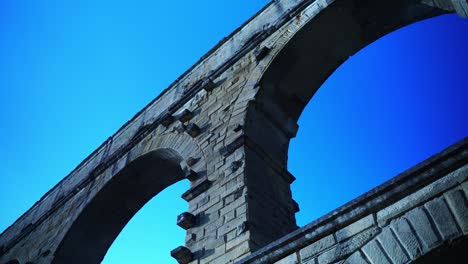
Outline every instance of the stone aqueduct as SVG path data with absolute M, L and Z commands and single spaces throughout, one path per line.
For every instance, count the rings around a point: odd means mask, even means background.
M 298 129 L 296 123 L 304 107 L 326 78 L 347 58 L 378 38 L 408 24 L 438 15 L 455 12 L 464 17 L 468 17 L 468 2 L 464 0 L 277 0 L 271 2 L 251 19 L 222 41 L 84 160 L 79 166 L 47 193 L 0 236 L 0 263 L 99 263 L 115 238 L 130 219 L 145 203 L 169 185 L 184 179 L 191 181 L 190 189 L 181 196 L 189 203 L 189 211 L 178 216 L 178 224 L 187 229 L 186 244 L 170 252 L 181 263 L 320 263 L 438 263 L 437 260 L 452 261 L 467 259 L 468 211 L 468 139 L 463 140 L 380 186 L 302 228 L 296 226 L 294 215 L 299 208 L 291 196 L 290 185 L 294 178 L 287 170 L 288 143 Z

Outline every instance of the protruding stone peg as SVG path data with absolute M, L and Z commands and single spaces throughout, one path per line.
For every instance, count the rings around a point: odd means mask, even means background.
M 197 158 L 191 157 L 186 160 L 188 161 L 186 161 L 188 166 L 192 166 L 196 164 L 197 163 L 199 159 Z
M 177 260 L 179 264 L 186 264 L 193 260 L 193 253 L 187 248 L 183 246 L 180 246 L 175 249 L 171 251 L 171 256 Z
M 198 179 L 198 173 L 192 170 L 188 170 L 185 174 L 185 177 L 190 181 L 194 181 Z
M 172 122 L 173 124 L 174 118 L 171 114 L 170 114 L 168 113 L 166 114 L 162 117 L 161 124 L 166 127 L 168 127 Z
M 215 87 L 215 83 L 213 82 L 211 78 L 205 78 L 202 84 L 202 88 L 206 91 L 208 92 L 212 91 Z
M 194 215 L 188 212 L 185 212 L 177 216 L 177 225 L 186 230 L 196 225 L 196 219 Z
M 193 117 L 193 113 L 190 110 L 186 109 L 184 110 L 183 111 L 180 115 L 179 114 L 178 120 L 183 123 L 187 122 Z
M 238 132 L 242 130 L 243 128 L 244 127 L 240 124 L 236 124 L 238 125 L 233 129 L 235 131 L 233 132 Z
M 194 138 L 198 136 L 201 132 L 201 130 L 197 125 L 192 123 L 193 124 L 189 124 L 186 128 L 186 131 L 190 136 Z
M 255 55 L 256 60 L 259 61 L 266 57 L 269 53 L 270 52 L 270 48 L 269 48 L 265 46 L 262 47 L 256 51 L 254 55 Z

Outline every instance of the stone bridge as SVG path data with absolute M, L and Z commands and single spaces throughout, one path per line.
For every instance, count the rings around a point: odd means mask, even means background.
M 468 139 L 463 140 L 395 178 L 302 228 L 297 227 L 294 216 L 299 207 L 291 197 L 290 185 L 294 178 L 287 170 L 288 141 L 297 133 L 297 121 L 305 106 L 327 77 L 349 57 L 373 41 L 399 28 L 424 19 L 452 12 L 468 17 L 468 2 L 463 0 L 277 0 L 268 4 L 252 18 L 223 40 L 107 140 L 43 197 L 0 236 L 0 264 L 51 263 L 100 263 L 109 247 L 131 217 L 148 201 L 162 190 L 175 182 L 188 179 L 191 187 L 182 196 L 189 204 L 189 211 L 178 216 L 177 223 L 186 230 L 186 245 L 175 249 L 170 253 L 181 263 L 205 264 L 226 263 L 433 263 L 442 260 L 460 263 L 467 259 L 468 209 Z

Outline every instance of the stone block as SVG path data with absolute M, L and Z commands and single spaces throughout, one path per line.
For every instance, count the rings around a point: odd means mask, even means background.
M 290 255 L 281 259 L 281 260 L 275 262 L 274 264 L 295 264 L 299 263 L 298 260 L 297 253 L 294 253 Z
M 416 259 L 422 255 L 423 250 L 422 246 L 419 242 L 416 234 L 405 218 L 400 218 L 392 222 L 391 226 L 399 240 L 408 253 L 410 258 L 413 260 Z
M 409 221 L 411 225 L 414 229 L 417 235 L 421 240 L 423 245 L 424 253 L 427 252 L 439 244 L 439 238 L 436 230 L 433 229 L 430 220 L 424 211 L 421 207 L 417 207 L 405 214 L 405 218 Z
M 329 263 L 333 263 L 341 259 L 345 258 L 361 247 L 376 236 L 380 232 L 380 228 L 374 227 L 355 235 L 349 239 L 339 243 L 337 245 L 326 251 L 322 254 L 318 256 L 318 262 L 321 264 Z
M 201 181 L 195 186 L 194 186 L 190 189 L 189 190 L 182 194 L 182 198 L 187 201 L 189 202 L 190 201 L 196 197 L 210 188 L 212 184 L 208 179 L 205 179 Z
M 335 244 L 335 240 L 333 234 L 331 234 L 303 248 L 299 251 L 299 256 L 300 254 L 301 261 L 305 261 L 313 257 L 318 255 L 321 252 L 329 248 Z
M 189 121 L 193 118 L 194 114 L 190 110 L 186 109 L 184 109 L 178 116 L 178 120 L 183 123 L 185 123 Z
M 177 260 L 179 264 L 187 264 L 191 261 L 193 260 L 193 253 L 187 248 L 183 246 L 180 246 L 170 252 L 171 256 Z
M 468 205 L 467 200 L 464 194 L 463 190 L 458 189 L 447 193 L 445 195 L 447 202 L 452 211 L 457 222 L 461 228 L 464 234 L 468 234 Z
M 185 212 L 177 216 L 177 225 L 181 227 L 186 230 L 193 227 L 196 223 L 196 217 L 192 214 L 188 212 Z
M 378 239 L 384 250 L 392 261 L 392 263 L 397 264 L 408 263 L 409 259 L 404 250 L 397 240 L 397 239 L 394 235 L 390 227 L 386 227 L 388 228 L 383 229 L 382 233 L 378 235 L 377 239 Z
M 425 208 L 426 207 L 431 217 L 435 223 L 437 228 L 442 236 L 443 239 L 446 240 L 460 235 L 460 231 L 458 230 L 457 225 L 448 207 L 443 198 L 437 198 L 425 204 Z
M 192 123 L 186 126 L 188 127 L 185 128 L 185 132 L 193 138 L 197 137 L 201 133 L 201 129 L 195 124 Z
M 377 212 L 377 219 L 379 226 L 384 226 L 394 218 L 404 213 L 417 205 L 422 204 L 448 190 L 449 189 L 454 187 L 464 180 L 468 175 L 468 166 L 464 165 L 466 166 L 459 168 L 454 171 L 449 173 L 445 176 L 439 179 L 419 190 L 409 195 L 389 206 Z
M 360 251 L 356 251 L 348 258 L 342 263 L 344 264 L 368 264 L 364 257 Z M 321 264 L 320 262 L 319 264 Z
M 362 250 L 365 255 L 371 262 L 371 263 L 388 264 L 392 264 L 389 260 L 385 254 L 385 253 L 381 247 L 375 239 L 363 246 Z
M 364 217 L 340 230 L 336 232 L 336 237 L 339 242 L 344 240 L 374 225 L 375 223 L 373 215 L 369 215 L 365 217 Z

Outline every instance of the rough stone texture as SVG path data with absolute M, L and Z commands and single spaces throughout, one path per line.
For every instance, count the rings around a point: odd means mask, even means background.
M 368 263 L 365 259 L 361 252 L 360 251 L 356 251 L 356 252 L 352 254 L 349 258 L 344 261 L 343 264 L 366 264 Z
M 290 139 L 295 136 L 298 128 L 296 123 L 304 107 L 323 82 L 346 59 L 370 43 L 395 29 L 423 19 L 451 12 L 466 16 L 468 10 L 466 1 L 456 0 L 421 1 L 389 0 L 382 1 L 281 0 L 273 1 L 209 52 L 92 153 L 67 176 L 41 198 L 36 204 L 0 235 L 0 263 L 16 260 L 22 263 L 99 263 L 110 245 L 128 221 L 146 202 L 168 186 L 180 180 L 190 179 L 190 188 L 183 196 L 197 222 L 187 226 L 186 246 L 193 254 L 193 263 L 267 263 L 297 261 L 304 263 L 368 263 L 366 250 L 378 243 L 392 261 L 401 262 L 404 258 L 397 257 L 404 248 L 408 258 L 416 259 L 449 240 L 456 239 L 467 233 L 467 139 L 461 142 L 340 208 L 300 229 L 296 225 L 294 217 L 297 207 L 291 196 L 290 185 L 295 178 L 287 171 L 287 153 Z
M 368 259 L 373 263 L 389 264 L 391 263 L 381 246 L 376 240 L 373 240 L 365 245 L 362 249 L 367 259 Z
M 464 190 L 467 183 L 468 168 L 467 163 L 468 157 L 467 142 L 463 141 L 452 147 L 358 198 L 344 206 L 284 237 L 243 259 L 238 263 L 268 263 L 276 261 L 295 252 L 299 254 L 303 263 L 409 263 L 417 260 L 424 256 L 438 251 L 440 247 L 450 246 L 457 241 L 468 239 L 463 227 L 466 220 L 466 204 L 467 196 Z M 394 213 L 382 224 L 378 224 L 375 220 L 379 212 L 393 210 L 398 207 L 398 213 Z M 346 240 L 333 239 L 346 233 Z M 450 184 L 446 185 L 440 183 L 450 182 L 454 179 L 458 179 L 454 185 Z M 410 206 L 408 202 L 409 197 L 417 197 Z M 426 178 L 432 178 L 432 182 L 426 182 Z M 425 184 L 417 183 L 423 180 Z M 457 254 L 464 254 L 459 250 Z
M 462 190 L 458 189 L 453 191 L 446 194 L 446 198 L 449 205 L 459 225 L 465 234 L 468 234 L 468 205 L 467 200 L 465 194 Z
M 274 263 L 277 264 L 295 264 L 299 263 L 298 258 L 296 253 L 294 253 Z M 301 263 L 303 263 L 302 261 Z
M 337 232 L 336 233 L 337 240 L 340 242 L 348 238 L 353 236 L 358 233 L 374 225 L 375 225 L 374 219 L 374 215 L 369 215 L 365 217 L 346 227 L 342 229 Z
M 325 237 L 303 248 L 299 251 L 300 257 L 302 261 L 306 261 L 313 257 L 318 255 L 318 254 L 336 244 L 336 242 L 333 235 L 329 235 Z
M 377 238 L 386 253 L 392 261 L 392 263 L 400 264 L 401 263 L 406 263 L 410 260 L 409 259 L 406 255 L 406 253 L 403 248 L 397 240 L 397 238 L 395 237 L 391 228 L 384 228 L 382 232 Z
M 422 255 L 423 249 L 419 241 L 417 236 L 410 225 L 408 221 L 404 218 L 400 218 L 392 223 L 392 227 L 396 234 L 399 240 L 412 260 L 416 259 Z

